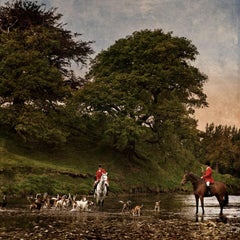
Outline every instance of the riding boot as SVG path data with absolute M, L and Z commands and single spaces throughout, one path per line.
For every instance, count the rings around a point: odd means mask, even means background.
M 106 196 L 108 196 L 109 190 L 109 186 L 107 185 L 106 184 L 107 190 Z
M 207 186 L 207 194 L 206 192 L 207 196 L 211 196 L 210 186 Z

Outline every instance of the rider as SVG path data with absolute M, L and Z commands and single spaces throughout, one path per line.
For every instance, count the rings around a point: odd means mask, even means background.
M 93 193 L 94 193 L 98 183 L 99 183 L 100 180 L 102 175 L 103 174 L 107 173 L 105 169 L 103 168 L 102 168 L 101 164 L 99 164 L 98 169 L 96 172 L 94 186 L 92 192 Z M 109 184 L 110 183 L 106 182 L 107 192 L 107 196 L 108 194 L 109 188 Z
M 206 169 L 203 173 L 203 176 L 200 178 L 202 179 L 206 182 L 207 190 L 207 195 L 209 196 L 211 195 L 210 188 L 210 184 L 213 184 L 214 182 L 214 180 L 212 176 L 212 168 L 210 167 L 210 163 L 208 160 L 206 163 Z

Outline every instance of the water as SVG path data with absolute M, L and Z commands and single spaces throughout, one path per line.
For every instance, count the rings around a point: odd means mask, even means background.
M 126 197 L 119 199 L 125 201 L 128 199 L 132 201 L 134 205 L 139 205 L 143 204 L 142 214 L 147 216 L 155 214 L 154 209 L 155 202 L 161 200 L 160 207 L 160 212 L 158 217 L 162 219 L 170 219 L 174 218 L 185 219 L 192 220 L 190 219 L 195 219 L 196 206 L 195 202 L 195 198 L 193 194 L 190 195 L 186 194 L 175 194 L 169 193 L 171 194 L 147 195 L 137 195 Z M 216 197 L 209 197 L 204 199 L 204 207 L 205 211 L 204 220 L 215 219 L 219 217 L 220 208 Z M 240 218 L 240 196 L 230 195 L 229 198 L 229 202 L 228 206 L 224 207 L 223 213 L 225 217 L 230 218 Z M 116 205 L 112 204 L 112 208 L 108 206 L 109 210 L 113 212 L 119 210 L 120 208 L 118 203 L 118 209 L 116 209 Z M 202 211 L 200 201 L 199 202 L 199 216 L 202 216 Z M 105 203 L 107 205 L 110 203 Z
M 210 197 L 204 199 L 204 208 L 205 212 L 204 219 L 211 219 L 218 218 L 220 210 L 219 204 L 216 198 L 217 197 Z M 240 196 L 229 195 L 229 202 L 228 206 L 224 207 L 223 212 L 225 217 L 228 218 L 235 218 L 240 217 Z M 195 212 L 195 199 L 193 195 L 189 195 L 185 198 L 183 207 L 184 212 L 184 216 L 187 218 L 191 218 L 191 217 Z M 200 201 L 199 202 L 199 214 L 202 214 L 202 211 Z
M 132 206 L 144 204 L 141 213 L 141 218 L 159 218 L 163 220 L 172 219 L 182 219 L 196 221 L 202 221 L 219 218 L 220 209 L 216 197 L 204 198 L 205 208 L 205 214 L 203 218 L 201 208 L 199 208 L 199 214 L 196 218 L 195 211 L 195 200 L 194 195 L 176 194 L 168 193 L 170 194 L 161 194 L 157 195 L 147 194 L 116 196 L 110 196 L 105 200 L 103 213 L 98 213 L 95 208 L 90 212 L 85 213 L 79 212 L 70 212 L 70 209 L 64 210 L 44 209 L 41 211 L 30 212 L 28 202 L 25 200 L 14 202 L 12 199 L 5 210 L 0 210 L 0 231 L 8 231 L 20 229 L 31 229 L 35 227 L 44 227 L 45 224 L 49 226 L 56 221 L 67 222 L 92 221 L 93 217 L 95 222 L 100 218 L 101 218 L 125 220 L 121 212 L 122 205 L 119 201 L 123 201 L 132 200 Z M 229 219 L 233 218 L 240 219 L 240 196 L 229 195 L 229 205 L 225 207 L 223 212 L 225 217 Z M 154 208 L 155 202 L 161 200 L 159 213 L 154 212 Z M 90 200 L 94 200 L 91 196 Z

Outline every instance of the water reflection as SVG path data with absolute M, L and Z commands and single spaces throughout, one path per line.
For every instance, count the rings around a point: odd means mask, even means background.
M 207 198 L 204 198 L 204 207 L 205 211 L 204 220 L 213 219 L 219 218 L 219 214 L 220 210 L 219 204 L 216 198 L 217 197 L 211 197 Z M 223 217 L 228 218 L 231 218 L 240 217 L 240 211 L 239 213 L 240 205 L 240 196 L 229 195 L 229 202 L 228 206 L 225 206 L 223 211 L 224 215 L 225 216 L 222 216 L 222 220 L 224 221 Z M 184 209 L 184 215 L 188 218 L 192 216 L 195 212 L 196 208 L 195 207 L 195 199 L 193 195 L 187 195 L 184 201 L 184 206 L 183 211 Z M 199 201 L 199 212 L 198 216 L 201 216 L 202 211 L 201 206 Z
M 104 207 L 104 212 L 100 213 L 94 209 L 90 212 L 85 213 L 79 212 L 71 212 L 68 210 L 62 210 L 45 209 L 40 212 L 31 212 L 29 211 L 27 202 L 22 202 L 22 204 L 10 202 L 7 209 L 3 211 L 0 210 L 0 230 L 9 231 L 14 229 L 15 230 L 19 228 L 28 229 L 47 226 L 51 229 L 51 225 L 63 225 L 67 222 L 72 224 L 73 228 L 77 225 L 91 224 L 91 222 L 102 222 L 104 217 L 108 221 L 115 221 L 120 222 L 124 225 L 128 223 L 128 221 L 137 221 L 138 217 L 134 217 L 127 215 L 121 215 L 122 205 L 119 201 L 120 200 L 124 201 L 131 200 L 133 206 L 144 204 L 141 213 L 141 218 L 155 218 L 164 220 L 171 219 L 186 219 L 194 221 L 203 221 L 211 219 L 218 219 L 223 222 L 231 218 L 240 218 L 240 196 L 229 196 L 229 206 L 224 208 L 224 216 L 219 219 L 219 211 L 220 211 L 217 199 L 214 197 L 204 199 L 205 207 L 205 215 L 201 215 L 201 209 L 199 209 L 199 214 L 195 216 L 195 199 L 193 195 L 179 194 L 160 194 L 158 195 L 140 194 L 138 195 L 110 196 L 106 199 Z M 160 212 L 155 212 L 154 210 L 155 202 L 161 200 L 160 207 Z

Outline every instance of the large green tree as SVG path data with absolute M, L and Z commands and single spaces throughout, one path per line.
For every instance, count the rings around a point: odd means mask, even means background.
M 62 15 L 56 12 L 57 9 L 53 8 L 47 10 L 44 5 L 39 5 L 35 2 L 18 0 L 7 3 L 0 7 L 0 120 L 1 126 L 17 133 L 27 141 L 64 142 L 68 133 L 61 124 L 61 119 L 60 114 L 64 112 L 64 104 L 71 94 L 71 88 L 64 81 L 72 79 L 73 73 L 71 67 L 72 63 L 86 65 L 89 55 L 93 53 L 90 45 L 93 42 L 85 42 L 80 40 L 80 34 L 69 31 L 64 28 L 64 24 L 60 22 Z
M 92 63 L 89 73 L 87 77 L 89 81 L 79 93 L 79 100 L 82 113 L 101 114 L 106 116 L 108 126 L 106 133 L 111 133 L 115 142 L 124 140 L 125 146 L 133 147 L 135 143 L 136 139 L 142 138 L 146 131 L 153 130 L 150 136 L 148 132 L 148 141 L 158 143 L 162 149 L 172 148 L 180 145 L 196 135 L 196 122 L 193 117 L 194 112 L 194 108 L 207 106 L 206 96 L 203 92 L 203 86 L 207 79 L 206 75 L 202 74 L 198 69 L 191 64 L 195 59 L 198 54 L 196 47 L 187 39 L 183 37 L 176 37 L 169 33 L 165 34 L 162 30 L 143 30 L 132 34 L 123 39 L 118 40 L 106 50 L 98 54 Z

